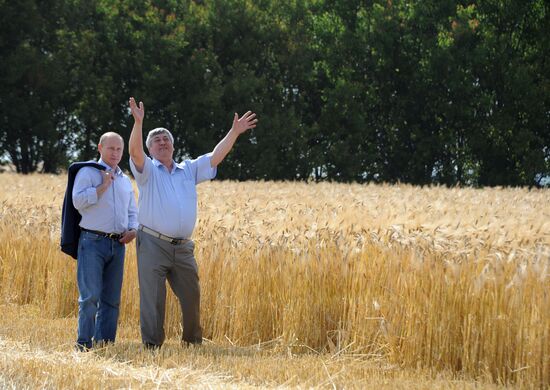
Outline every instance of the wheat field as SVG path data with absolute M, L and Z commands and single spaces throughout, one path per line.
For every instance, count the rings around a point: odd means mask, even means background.
M 0 181 L 0 388 L 174 388 L 192 387 L 239 388 L 259 387 L 278 388 L 548 388 L 550 381 L 550 190 L 480 189 L 322 183 L 212 182 L 199 185 L 199 217 L 194 235 L 202 289 L 201 312 L 205 341 L 202 347 L 185 349 L 177 342 L 181 333 L 179 307 L 170 292 L 166 320 L 167 341 L 159 353 L 142 350 L 139 333 L 139 298 L 134 243 L 127 247 L 119 331 L 116 344 L 82 355 L 73 351 L 76 329 L 77 297 L 75 261 L 59 251 L 59 224 L 66 176 L 0 174 Z

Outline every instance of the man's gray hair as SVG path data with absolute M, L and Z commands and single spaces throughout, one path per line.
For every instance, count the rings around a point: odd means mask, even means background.
M 174 139 L 173 136 L 170 131 L 165 128 L 155 128 L 149 132 L 146 141 L 146 145 L 148 149 L 150 149 L 152 142 L 152 138 L 160 134 L 167 134 L 172 144 L 174 143 Z

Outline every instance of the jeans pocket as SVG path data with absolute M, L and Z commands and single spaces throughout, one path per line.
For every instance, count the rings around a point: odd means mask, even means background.
M 93 233 L 87 232 L 81 232 L 81 240 L 88 241 L 98 241 L 105 237 L 103 237 Z
M 84 258 L 89 254 L 98 251 L 102 247 L 100 244 L 103 237 L 97 235 L 92 233 L 86 232 L 82 232 L 79 241 L 79 245 L 78 250 L 79 254 L 79 258 Z

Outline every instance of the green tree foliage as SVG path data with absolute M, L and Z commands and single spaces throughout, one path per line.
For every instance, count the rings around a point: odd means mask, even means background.
M 481 3 L 478 8 L 483 47 L 482 68 L 478 70 L 481 87 L 487 96 L 486 122 L 472 147 L 480 166 L 479 183 L 488 185 L 505 184 L 515 185 L 530 184 L 536 172 L 548 172 L 548 146 L 550 142 L 549 102 L 550 96 L 549 82 L 550 70 L 548 63 L 549 50 L 548 41 L 550 30 L 548 3 L 541 0 L 535 1 L 515 2 L 509 1 L 489 1 Z
M 0 108 L 0 150 L 20 172 L 56 171 L 70 160 L 95 158 L 98 137 L 105 131 L 117 131 L 127 139 L 132 126 L 126 103 L 130 95 L 144 101 L 146 109 L 145 128 L 168 127 L 176 138 L 176 157 L 197 156 L 211 150 L 227 131 L 235 112 L 256 111 L 261 124 L 241 138 L 219 172 L 220 178 L 245 179 L 368 181 L 456 185 L 537 185 L 550 174 L 549 8 L 545 0 L 371 0 L 255 0 L 142 0 L 56 0 L 11 2 L 0 0 Z
M 64 27 L 55 16 L 63 11 L 57 0 L 40 1 L 24 0 L 15 2 L 7 1 L 0 1 L 0 57 L 2 62 L 0 68 L 0 150 L 7 155 L 18 172 L 27 173 L 34 172 L 42 161 L 44 171 L 49 172 L 54 171 L 57 165 L 65 160 L 66 147 L 64 141 L 64 128 L 67 123 L 69 113 L 61 95 L 66 86 L 63 71 L 63 67 L 57 55 L 58 43 L 57 32 Z

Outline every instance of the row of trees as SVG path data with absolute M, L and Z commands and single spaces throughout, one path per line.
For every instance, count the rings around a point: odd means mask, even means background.
M 256 111 L 261 124 L 241 139 L 218 174 L 223 178 L 403 182 L 419 184 L 534 185 L 550 173 L 550 93 L 549 6 L 545 0 L 370 0 L 34 0 L 0 1 L 0 153 L 21 172 L 57 172 L 71 161 L 94 158 L 100 133 L 116 130 L 127 139 L 133 122 L 126 106 L 130 95 L 144 101 L 146 113 L 145 129 L 161 126 L 171 129 L 175 137 L 178 158 L 209 152 L 228 129 L 234 112 Z

